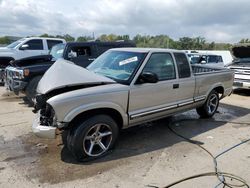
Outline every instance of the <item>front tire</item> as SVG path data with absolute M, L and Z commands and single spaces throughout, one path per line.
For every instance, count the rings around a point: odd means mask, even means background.
M 197 113 L 201 116 L 199 117 L 205 118 L 209 118 L 213 116 L 217 110 L 219 103 L 219 97 L 218 93 L 214 90 L 212 91 L 211 91 L 207 98 L 206 102 L 200 107 L 196 109 Z
M 108 115 L 96 115 L 89 118 L 79 123 L 79 125 L 73 125 L 77 126 L 71 130 L 68 135 L 67 144 L 68 144 L 68 148 L 76 158 L 79 161 L 86 161 L 95 159 L 100 157 L 106 154 L 109 150 L 113 148 L 116 141 L 119 133 L 119 129 L 116 122 Z

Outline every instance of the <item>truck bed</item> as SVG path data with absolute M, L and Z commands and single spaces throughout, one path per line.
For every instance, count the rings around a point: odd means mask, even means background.
M 201 65 L 191 65 L 192 69 L 194 75 L 212 74 L 218 72 L 230 72 L 230 70 L 226 68 L 219 68 L 205 67 Z

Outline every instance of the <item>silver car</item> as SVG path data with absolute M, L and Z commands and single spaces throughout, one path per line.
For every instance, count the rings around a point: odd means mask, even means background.
M 45 138 L 55 138 L 57 129 L 64 131 L 68 130 L 67 141 L 67 146 L 69 149 L 79 161 L 97 158 L 103 155 L 114 146 L 121 129 L 140 124 L 146 122 L 155 120 L 191 109 L 196 108 L 199 115 L 206 118 L 212 117 L 218 108 L 219 100 L 231 93 L 234 75 L 232 71 L 227 69 L 209 68 L 197 65 L 190 65 L 185 53 L 177 50 L 157 49 L 126 48 L 122 49 L 111 49 L 99 57 L 85 69 L 65 60 L 58 60 L 45 74 L 38 85 L 35 110 L 37 114 L 33 124 L 33 132 L 38 136 Z

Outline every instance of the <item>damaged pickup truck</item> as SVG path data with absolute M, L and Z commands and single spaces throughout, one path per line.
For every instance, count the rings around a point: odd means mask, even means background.
M 206 118 L 212 117 L 215 113 L 219 104 L 219 100 L 231 94 L 234 75 L 233 71 L 228 69 L 214 68 L 208 68 L 197 65 L 190 65 L 185 53 L 177 50 L 132 48 L 126 48 L 122 49 L 112 49 L 104 53 L 85 69 L 65 60 L 59 60 L 46 72 L 44 76 L 38 84 L 35 109 L 36 117 L 33 123 L 33 131 L 37 136 L 45 138 L 55 138 L 57 129 L 67 132 L 67 147 L 79 161 L 94 159 L 103 155 L 114 146 L 119 134 L 120 130 L 128 127 L 155 120 L 178 113 L 195 108 L 200 116 Z
M 229 68 L 235 71 L 235 76 L 233 85 L 234 89 L 240 88 L 243 89 L 250 89 L 250 46 L 236 46 L 232 48 L 233 54 L 236 58 L 237 59 L 234 59 L 232 63 L 227 66 Z

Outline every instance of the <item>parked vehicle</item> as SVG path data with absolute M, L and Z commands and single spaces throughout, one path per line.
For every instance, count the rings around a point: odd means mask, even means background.
M 45 74 L 39 83 L 37 89 L 36 103 L 35 107 L 36 117 L 33 123 L 33 131 L 37 136 L 45 138 L 55 138 L 57 129 L 64 131 L 68 131 L 67 142 L 67 147 L 79 161 L 84 160 L 94 159 L 103 155 L 114 146 L 119 134 L 120 129 L 126 128 L 146 122 L 155 120 L 191 109 L 196 108 L 198 113 L 201 117 L 208 118 L 214 115 L 218 107 L 220 99 L 227 96 L 232 92 L 233 76 L 233 72 L 229 69 L 209 68 L 198 65 L 190 65 L 185 53 L 177 50 L 159 49 L 127 48 L 122 49 L 112 49 L 106 52 L 99 57 L 85 69 L 77 66 L 68 61 L 62 60 L 58 60 Z
M 228 65 L 229 64 L 233 61 L 233 57 L 230 51 L 228 50 L 185 50 L 187 54 L 188 53 L 194 53 L 209 54 L 217 55 L 221 56 L 223 61 L 224 65 Z
M 20 60 L 12 61 L 10 66 L 6 68 L 6 85 L 9 89 L 17 94 L 20 92 L 24 92 L 27 96 L 30 101 L 34 98 L 36 90 L 37 85 L 40 80 L 45 72 L 50 68 L 57 59 L 62 58 L 71 61 L 76 64 L 83 67 L 87 67 L 94 59 L 107 50 L 111 48 L 128 47 L 134 47 L 136 44 L 129 42 L 70 42 L 66 44 L 59 44 L 54 46 L 51 50 L 49 56 L 38 56 L 26 58 Z
M 56 44 L 62 43 L 66 43 L 64 39 L 54 38 L 48 38 L 34 37 L 30 37 L 28 38 L 23 38 L 11 44 L 6 47 L 1 47 L 0 50 L 0 83 L 4 84 L 4 69 L 8 66 L 10 61 L 13 60 L 17 60 L 33 56 L 42 55 L 46 55 L 48 54 L 50 49 Z
M 191 64 L 202 64 L 203 66 L 216 67 L 224 67 L 224 63 L 221 55 L 210 54 L 204 53 L 206 54 L 200 53 L 188 53 L 187 55 L 189 58 Z
M 235 89 L 237 88 L 250 89 L 250 46 L 237 46 L 232 49 L 233 53 L 236 58 L 232 63 L 228 65 L 228 69 L 229 68 L 235 71 L 235 76 L 233 85 Z

